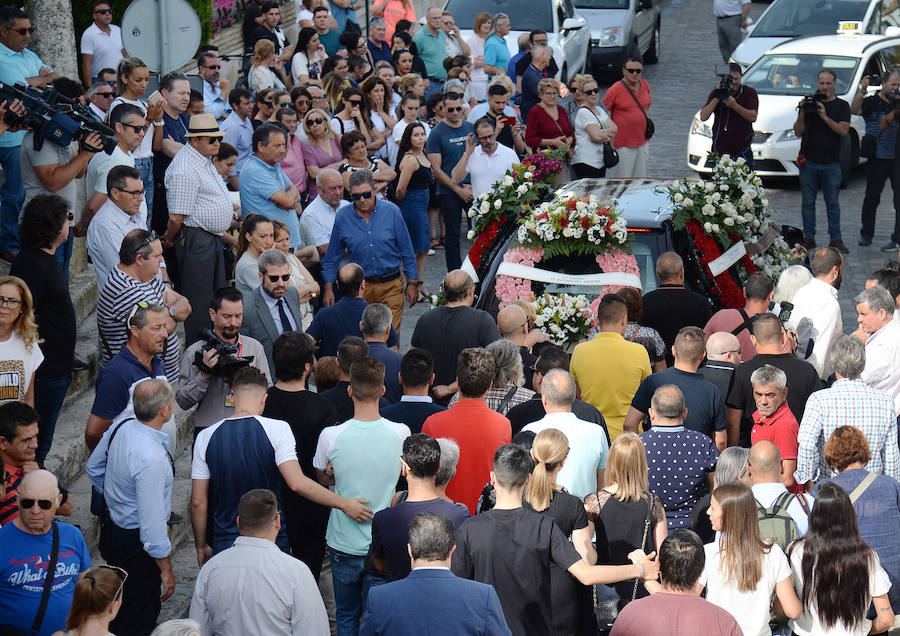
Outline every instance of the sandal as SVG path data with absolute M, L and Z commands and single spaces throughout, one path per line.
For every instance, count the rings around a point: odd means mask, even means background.
M 420 280 L 417 284 L 418 295 L 417 302 L 422 302 L 428 300 L 429 298 L 427 291 L 425 290 L 424 283 Z
M 431 241 L 431 249 L 438 250 L 443 250 L 444 246 L 442 240 L 438 238 L 433 238 Z

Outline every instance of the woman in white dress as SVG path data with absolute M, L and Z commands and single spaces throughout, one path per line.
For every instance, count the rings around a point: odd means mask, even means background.
M 249 82 L 251 90 L 256 93 L 264 89 L 285 89 L 287 80 L 281 68 L 280 57 L 275 54 L 274 44 L 270 40 L 262 39 L 255 44 L 252 65 L 249 75 Z

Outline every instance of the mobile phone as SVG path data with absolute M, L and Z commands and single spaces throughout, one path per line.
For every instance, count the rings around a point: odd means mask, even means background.
M 514 126 L 517 122 L 516 118 L 512 116 L 501 116 L 500 119 L 504 124 L 505 125 L 510 126 Z
M 165 99 L 157 89 L 147 98 L 148 103 L 154 105 L 160 102 L 164 102 Z

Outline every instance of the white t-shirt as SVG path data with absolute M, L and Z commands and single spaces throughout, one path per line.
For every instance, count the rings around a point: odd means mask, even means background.
M 598 169 L 604 167 L 603 154 L 603 144 L 595 143 L 591 140 L 586 128 L 592 124 L 599 124 L 601 128 L 605 128 L 605 122 L 610 118 L 601 106 L 597 106 L 599 112 L 597 116 L 587 108 L 582 107 L 578 110 L 574 121 L 575 145 L 574 156 L 571 162 L 574 164 L 581 163 Z
M 871 628 L 871 621 L 865 618 L 852 629 L 841 624 L 827 630 L 819 621 L 814 599 L 810 600 L 811 607 L 804 608 L 804 613 L 796 619 L 790 621 L 790 627 L 799 636 L 866 636 Z M 872 555 L 873 566 L 869 573 L 869 597 L 875 597 L 887 594 L 891 586 L 888 575 L 882 567 L 877 556 L 873 550 Z M 799 544 L 793 549 L 790 557 L 791 575 L 793 586 L 799 593 L 803 586 L 802 569 L 803 545 Z
M 152 151 L 153 127 L 151 122 L 147 121 L 148 128 L 140 145 L 133 153 L 134 159 L 140 159 L 152 157 Z M 147 112 L 146 104 L 141 100 L 132 100 L 119 96 L 111 104 L 107 113 L 109 116 L 118 104 L 125 103 L 139 107 L 145 116 Z
M 480 145 L 475 148 L 468 161 L 467 168 L 470 175 L 473 195 L 477 197 L 484 192 L 489 191 L 494 183 L 501 180 L 505 175 L 519 159 L 515 151 L 499 143 L 496 149 L 492 155 L 487 155 Z M 447 165 L 444 169 L 452 171 L 454 166 Z
M 341 136 L 345 135 L 347 133 L 357 129 L 355 120 L 344 120 L 335 115 L 330 121 L 330 127 L 335 134 Z
M 123 57 L 122 53 L 123 45 L 120 26 L 109 24 L 110 33 L 108 35 L 98 27 L 96 23 L 92 23 L 84 32 L 81 39 L 81 52 L 92 56 L 90 67 L 92 79 L 96 77 L 99 71 L 105 68 L 116 69 L 119 62 Z
M 0 403 L 13 400 L 23 401 L 30 387 L 35 372 L 44 360 L 43 354 L 37 342 L 32 344 L 30 351 L 26 348 L 25 342 L 17 333 L 13 332 L 7 341 L 0 342 Z
M 306 75 L 313 79 L 317 79 L 321 78 L 321 69 L 324 59 L 319 50 L 313 57 L 312 63 L 318 63 L 318 71 L 310 68 L 310 61 L 307 55 L 303 51 L 299 51 L 292 56 L 291 65 L 291 72 L 292 78 L 295 84 L 299 83 L 300 74 Z
M 135 167 L 135 157 L 131 154 L 125 152 L 117 145 L 111 154 L 101 152 L 94 155 L 89 163 L 85 179 L 87 196 L 90 197 L 93 192 L 97 192 L 108 195 L 106 184 L 109 171 L 115 166 L 124 165 Z M 143 219 L 147 219 L 147 208 L 145 198 L 141 200 L 139 214 Z
M 297 9 L 296 21 L 298 25 L 302 20 L 307 20 L 312 22 L 313 18 L 313 13 L 309 10 L 304 7 L 301 2 L 296 2 Z
M 392 137 L 398 145 L 402 139 L 403 133 L 409 124 L 404 119 L 400 119 L 395 125 L 392 131 Z M 418 121 L 423 125 L 426 135 L 426 140 L 430 132 L 430 127 L 428 123 L 423 121 Z
M 729 612 L 738 622 L 745 636 L 771 636 L 771 631 L 768 624 L 770 602 L 776 583 L 791 577 L 791 569 L 783 550 L 775 543 L 763 558 L 762 578 L 758 583 L 755 590 L 743 592 L 738 590 L 735 582 L 725 582 L 717 543 L 711 543 L 704 546 L 706 557 L 706 564 L 699 580 L 707 589 L 707 600 Z

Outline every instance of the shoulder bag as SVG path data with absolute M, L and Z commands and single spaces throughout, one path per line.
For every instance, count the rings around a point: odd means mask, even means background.
M 655 131 L 655 126 L 653 121 L 648 117 L 646 112 L 640 103 L 636 95 L 622 79 L 622 83 L 640 109 L 646 120 L 645 138 L 649 140 L 653 135 Z
M 52 544 L 49 563 L 42 591 L 39 607 L 32 626 L 30 634 L 34 636 L 40 632 L 49 602 L 50 595 L 55 577 L 55 571 L 57 566 L 59 554 L 59 532 L 57 524 L 54 520 L 51 527 L 52 537 Z
M 627 603 L 635 600 L 640 580 L 635 577 L 631 599 L 626 600 L 621 598 L 598 600 L 596 586 L 592 586 L 593 609 L 598 628 L 601 633 L 609 633 L 620 611 Z M 648 511 L 645 520 L 640 550 L 645 548 L 653 513 L 653 501 L 654 496 L 651 491 L 648 495 Z
M 613 167 L 619 163 L 619 157 L 617 152 L 611 142 L 607 142 L 603 144 L 603 158 L 604 168 L 609 168 Z M 580 108 L 584 108 L 594 116 L 602 130 L 604 127 L 602 123 L 594 112 L 583 106 Z

